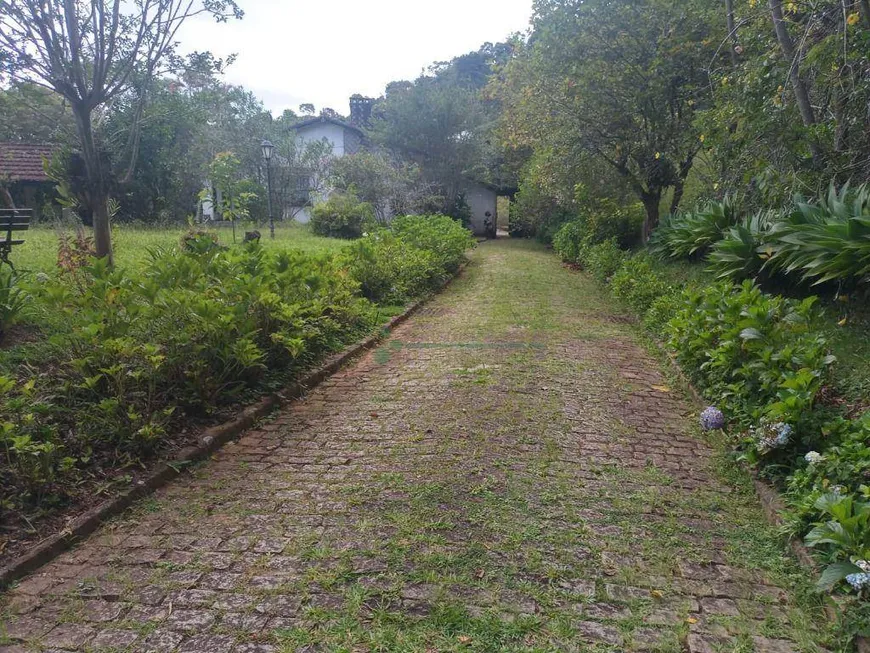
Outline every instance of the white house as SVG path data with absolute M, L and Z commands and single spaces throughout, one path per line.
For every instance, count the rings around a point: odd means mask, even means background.
M 301 151 L 307 143 L 322 141 L 328 142 L 332 147 L 332 156 L 339 157 L 356 153 L 362 148 L 364 135 L 361 129 L 350 123 L 333 117 L 320 116 L 305 120 L 293 126 L 296 133 L 296 144 Z M 309 206 L 304 206 L 295 214 L 295 218 L 298 222 L 305 223 L 310 220 Z M 311 197 L 312 202 L 323 200 L 329 196 L 328 189 L 319 197 Z
M 352 96 L 350 102 L 350 121 L 345 121 L 338 118 L 324 116 L 312 117 L 294 125 L 298 147 L 301 151 L 308 142 L 327 141 L 332 147 L 332 155 L 338 157 L 353 154 L 366 147 L 364 132 L 356 125 L 366 124 L 370 116 L 374 100 L 360 96 Z M 495 227 L 497 219 L 497 192 L 489 186 L 470 180 L 462 188 L 471 212 L 471 228 L 476 236 L 495 236 Z M 304 223 L 310 220 L 309 208 L 311 204 L 328 199 L 331 190 L 326 189 L 317 196 L 302 191 L 299 196 L 310 200 L 307 204 L 294 210 L 295 220 Z

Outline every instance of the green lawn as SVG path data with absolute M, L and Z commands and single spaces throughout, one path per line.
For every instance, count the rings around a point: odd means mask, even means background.
M 167 248 L 178 244 L 180 238 L 187 230 L 186 226 L 154 228 L 130 227 L 120 224 L 113 229 L 113 240 L 117 266 L 135 268 L 141 266 L 147 259 L 149 251 L 158 248 Z M 40 226 L 26 232 L 24 244 L 14 248 L 11 259 L 18 270 L 33 272 L 53 272 L 56 268 L 59 230 Z M 344 246 L 347 241 L 313 235 L 307 226 L 295 224 L 276 226 L 276 235 L 273 241 L 269 236 L 268 226 L 259 228 L 262 235 L 262 243 L 267 248 L 297 248 L 312 252 L 336 251 Z M 233 241 L 231 227 L 221 227 L 216 229 L 222 243 L 230 245 Z M 236 230 L 236 238 L 240 242 L 246 229 L 239 225 Z

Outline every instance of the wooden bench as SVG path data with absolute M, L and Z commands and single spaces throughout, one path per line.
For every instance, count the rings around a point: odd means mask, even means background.
M 24 243 L 25 242 L 22 238 L 15 239 L 15 235 L 28 229 L 30 225 L 32 213 L 32 209 L 0 209 L 0 264 L 5 263 L 14 268 L 9 258 L 13 247 Z

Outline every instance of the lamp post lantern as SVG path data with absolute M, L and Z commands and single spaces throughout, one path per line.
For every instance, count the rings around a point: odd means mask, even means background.
M 271 182 L 271 172 L 270 163 L 274 149 L 274 145 L 268 140 L 263 140 L 261 146 L 263 157 L 266 163 L 267 175 L 267 187 L 268 207 L 270 230 L 270 235 L 273 240 L 275 236 L 274 220 L 272 207 Z

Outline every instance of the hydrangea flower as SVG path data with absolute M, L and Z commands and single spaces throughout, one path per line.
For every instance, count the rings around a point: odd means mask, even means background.
M 854 573 L 846 576 L 846 580 L 853 589 L 860 591 L 870 586 L 870 573 L 864 572 L 859 573 Z
M 722 429 L 725 424 L 724 414 L 717 408 L 710 406 L 703 410 L 700 415 L 700 422 L 702 429 L 706 431 L 713 430 Z
M 45 283 L 49 281 L 50 279 L 49 275 L 43 272 L 40 272 L 35 275 L 36 280 L 40 283 Z
M 870 562 L 869 562 L 865 560 L 859 560 L 853 563 L 865 572 L 870 572 Z
M 830 487 L 830 492 L 834 494 L 834 495 L 841 496 L 845 493 L 845 489 L 844 486 L 840 485 L 835 485 Z
M 760 453 L 764 454 L 774 449 L 780 448 L 787 445 L 793 432 L 792 426 L 786 423 L 780 422 L 772 423 L 764 422 L 760 425 L 757 446 Z
M 820 462 L 824 460 L 824 456 L 819 453 L 815 451 L 809 451 L 804 457 L 807 463 L 811 464 L 815 464 Z

